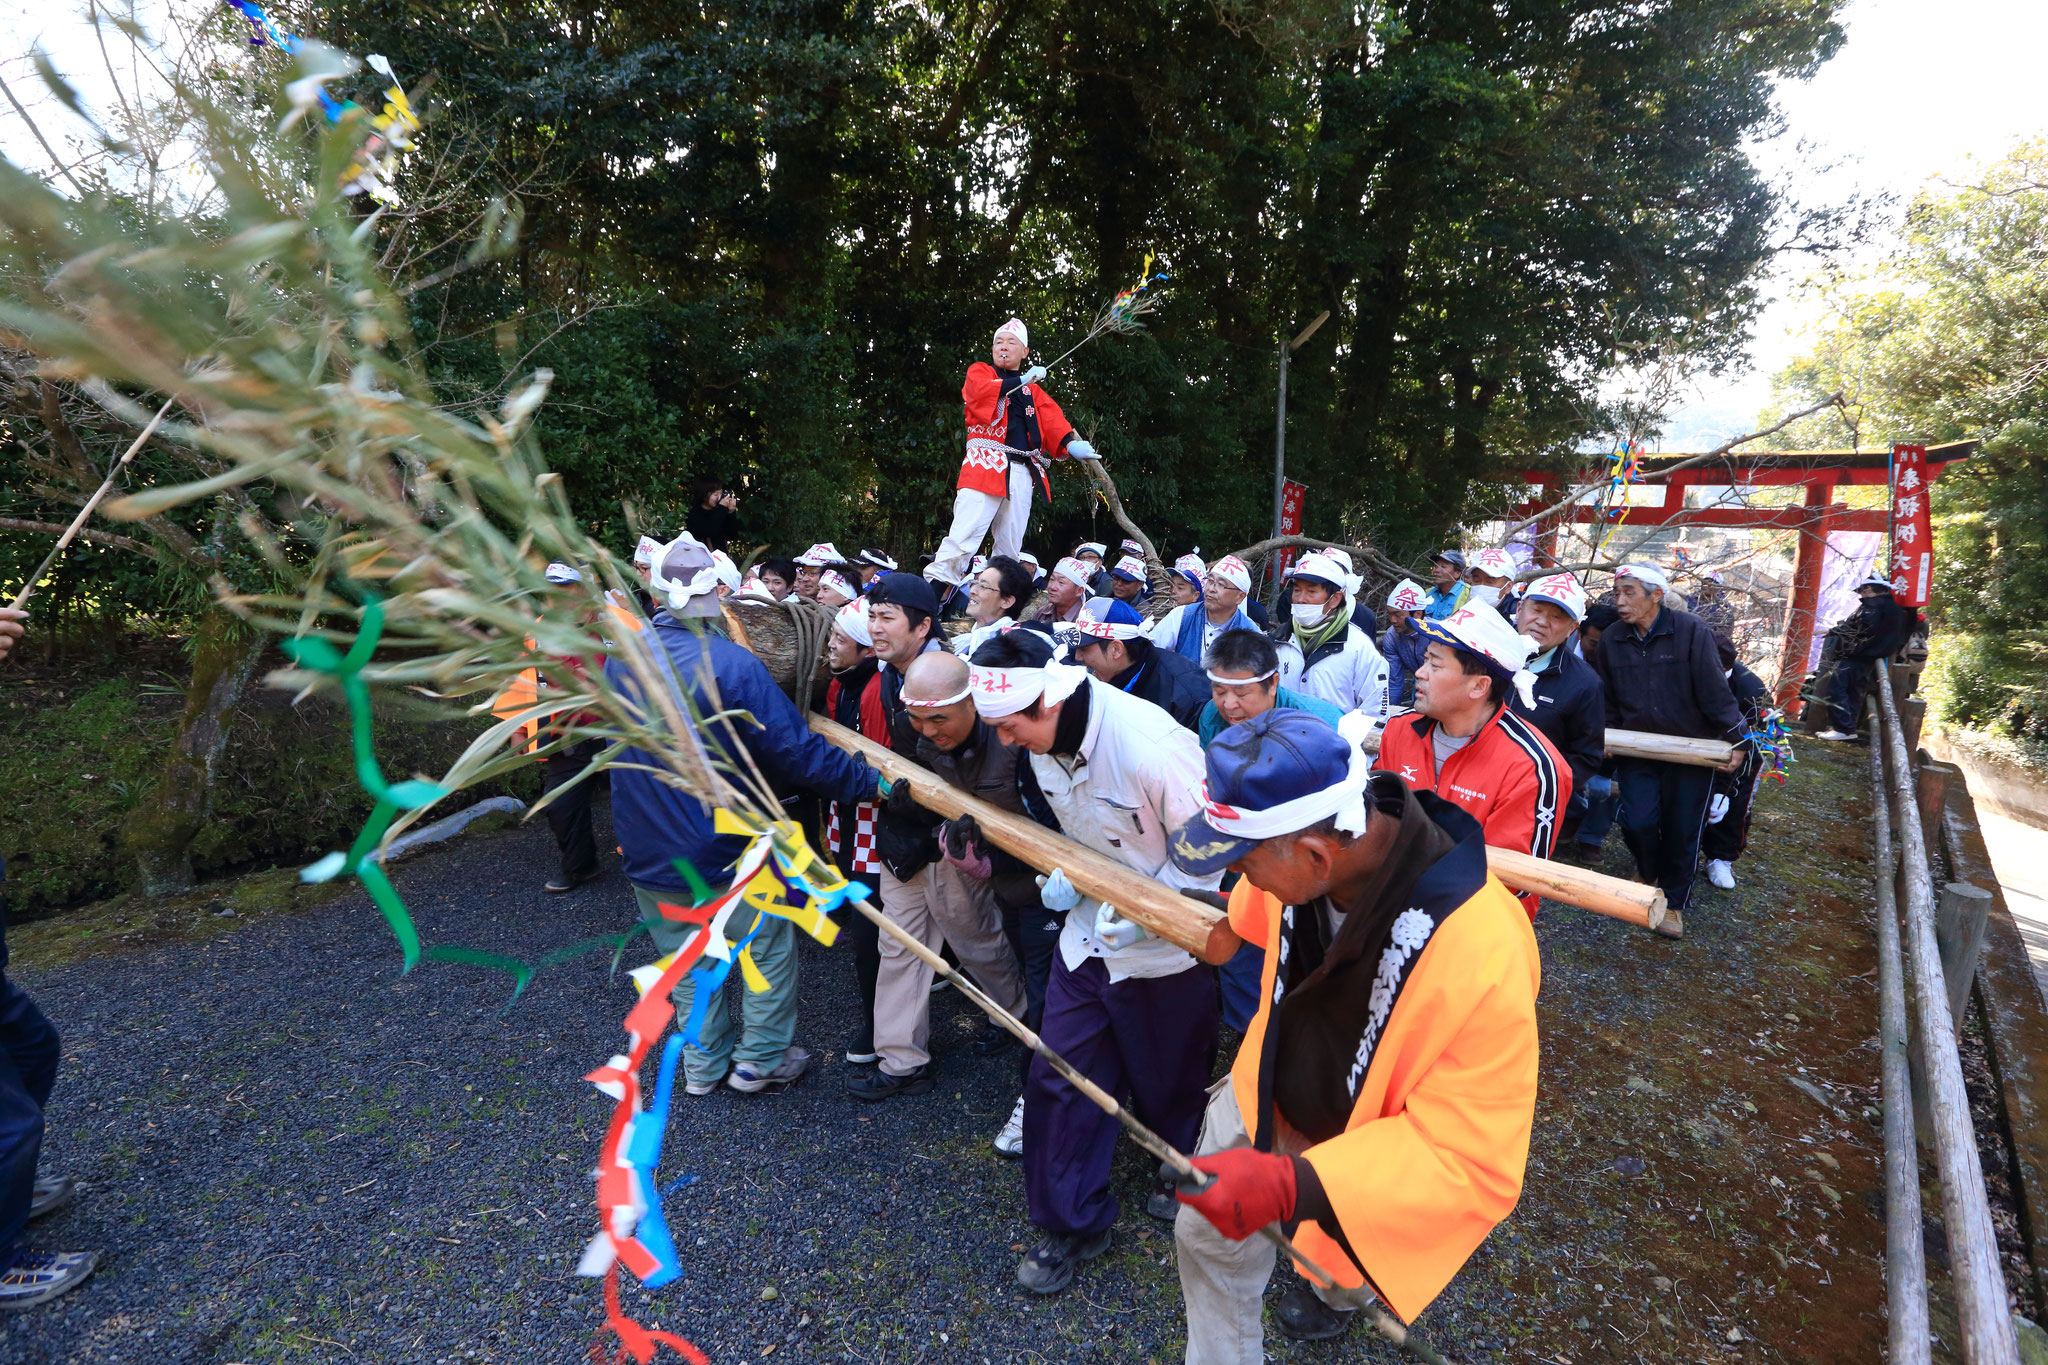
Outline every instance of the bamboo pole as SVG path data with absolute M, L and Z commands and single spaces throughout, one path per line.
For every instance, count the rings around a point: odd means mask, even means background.
M 62 555 L 116 481 L 121 471 L 125 469 L 156 429 L 175 401 L 175 397 L 166 400 L 119 459 L 114 463 L 102 484 L 90 497 L 61 536 L 46 558 L 27 579 L 11 606 L 18 611 L 24 606 L 40 581 Z
M 1962 1359 L 1970 1365 L 2016 1361 L 2018 1349 L 1960 1062 L 1956 1025 L 1950 1011 L 1934 924 L 1934 897 L 1928 851 L 1914 794 L 1913 773 L 1892 691 L 1881 683 L 1874 689 L 1881 705 L 1881 738 L 1888 764 L 1887 783 L 1902 852 L 1905 954 L 1912 980 L 1916 1034 L 1928 1082 L 1930 1116 L 1961 1336 Z
M 892 937 L 1043 1060 L 1107 1115 L 1116 1120 L 1142 1148 L 1157 1157 L 1178 1176 L 1203 1186 L 1210 1178 L 1193 1165 L 1192 1161 L 1131 1114 L 1108 1093 L 1047 1046 L 1039 1035 L 996 1003 L 972 981 L 863 897 L 846 902 L 888 936 Z M 1364 1310 L 1371 1326 L 1391 1343 L 1431 1365 L 1451 1365 L 1440 1353 L 1405 1327 L 1380 1302 L 1369 1287 L 1344 1288 L 1312 1258 L 1294 1246 L 1278 1223 L 1263 1226 L 1258 1234 L 1294 1260 L 1313 1283 L 1354 1307 Z
M 1884 1174 L 1887 1235 L 1884 1258 L 1890 1365 L 1925 1365 L 1930 1360 L 1928 1302 L 1919 1172 L 1908 1050 L 1909 1029 L 1893 882 L 1893 856 L 1881 743 L 1869 746 L 1873 788 Z M 1880 722 L 1872 716 L 1872 733 L 1880 733 Z
M 811 728 L 834 745 L 864 759 L 893 782 L 906 782 L 918 803 L 950 819 L 972 814 L 990 842 L 1044 872 L 1061 867 L 1083 893 L 1108 903 L 1155 935 L 1206 959 L 1213 934 L 1224 928 L 1222 914 L 1211 907 L 1169 890 L 1116 861 L 1022 817 L 966 795 L 924 768 L 815 712 L 809 718 Z M 1505 885 L 1675 937 L 1682 936 L 1682 916 L 1670 910 L 1660 889 L 1490 845 L 1487 849 L 1489 868 Z

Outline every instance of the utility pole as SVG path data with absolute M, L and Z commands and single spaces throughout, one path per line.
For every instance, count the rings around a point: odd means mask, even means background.
M 1278 387 L 1275 446 L 1275 475 L 1273 501 L 1273 535 L 1281 535 L 1283 501 L 1286 480 L 1284 459 L 1288 369 L 1291 354 L 1304 344 L 1328 319 L 1330 312 L 1326 309 L 1289 342 L 1283 343 L 1279 349 Z

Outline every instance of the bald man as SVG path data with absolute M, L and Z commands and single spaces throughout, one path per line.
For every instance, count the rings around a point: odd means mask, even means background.
M 1002 929 L 988 860 L 967 851 L 957 831 L 941 830 L 942 861 L 925 870 L 885 906 L 890 917 L 933 951 L 948 942 L 963 968 L 994 1001 L 1020 1018 L 1027 1007 L 1016 959 Z M 979 719 L 968 695 L 966 664 L 952 653 L 937 651 L 915 657 L 906 670 L 900 699 L 919 738 L 915 759 L 935 770 L 943 780 L 984 799 L 995 800 L 990 784 L 1014 787 L 1015 752 L 998 755 L 988 749 L 1000 743 Z M 879 1099 L 928 1091 L 934 1084 L 928 1042 L 931 969 L 890 935 L 881 937 L 875 1001 L 874 1036 L 879 1078 L 855 1077 L 848 1090 L 858 1098 Z M 1002 1051 L 1010 1042 L 1009 1034 L 987 1023 L 973 1046 L 983 1056 Z M 946 851 L 949 842 L 963 851 Z

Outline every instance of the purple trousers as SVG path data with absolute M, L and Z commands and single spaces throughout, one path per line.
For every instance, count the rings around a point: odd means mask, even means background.
M 1172 976 L 1111 981 L 1101 959 L 1092 957 L 1073 971 L 1055 954 L 1040 1033 L 1049 1048 L 1124 1104 L 1177 1149 L 1191 1152 L 1198 1138 L 1217 1044 L 1219 1011 L 1215 973 L 1197 963 Z M 1087 1236 L 1111 1226 L 1119 1208 L 1108 1186 L 1120 1126 L 1042 1060 L 1033 1057 L 1025 1090 L 1024 1165 L 1030 1222 L 1047 1231 Z

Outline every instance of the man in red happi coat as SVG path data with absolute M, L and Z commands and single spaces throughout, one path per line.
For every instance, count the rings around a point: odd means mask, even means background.
M 992 556 L 1018 556 L 1029 517 L 1034 474 L 1043 482 L 1045 462 L 1062 458 L 1097 459 L 1093 446 L 1074 432 L 1055 401 L 1041 387 L 1047 371 L 1040 365 L 1022 369 L 1029 353 L 1028 333 L 1023 322 L 1013 317 L 994 333 L 990 363 L 977 362 L 968 368 L 962 391 L 967 442 L 958 478 L 952 526 L 924 576 L 949 586 L 958 586 L 984 536 L 993 531 Z

